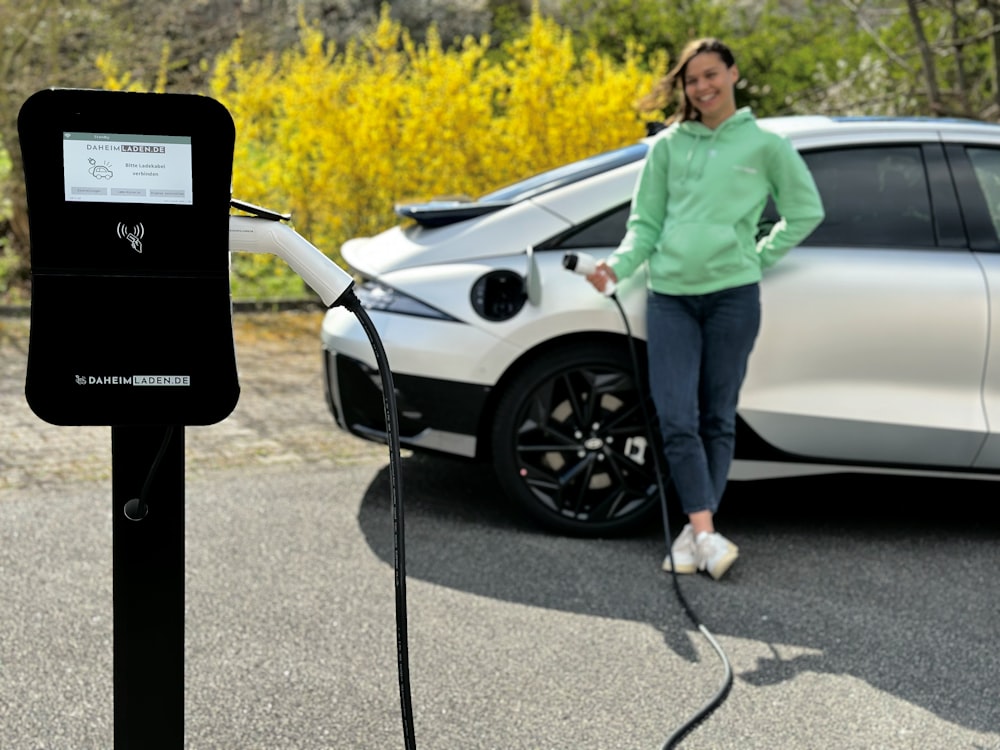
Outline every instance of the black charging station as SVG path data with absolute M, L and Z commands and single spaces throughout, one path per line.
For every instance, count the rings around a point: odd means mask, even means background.
M 55 425 L 110 425 L 112 446 L 115 748 L 131 750 L 177 749 L 184 744 L 184 426 L 213 424 L 229 416 L 239 400 L 229 282 L 229 213 L 235 128 L 230 114 L 219 102 L 204 96 L 48 88 L 29 97 L 19 111 L 18 126 L 27 194 L 31 251 L 31 314 L 25 395 L 34 414 Z
M 57 425 L 212 424 L 225 418 L 236 405 L 239 392 L 232 332 L 229 280 L 228 222 L 235 127 L 227 110 L 213 99 L 197 96 L 52 89 L 33 94 L 22 106 L 18 122 L 28 202 L 31 245 L 31 321 L 26 395 L 31 408 L 41 418 Z

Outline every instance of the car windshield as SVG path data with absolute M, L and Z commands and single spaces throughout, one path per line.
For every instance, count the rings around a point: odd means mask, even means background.
M 644 143 L 638 143 L 586 158 L 576 162 L 549 170 L 491 192 L 480 197 L 477 202 L 516 202 L 561 186 L 567 185 L 639 160 L 644 157 L 648 146 Z

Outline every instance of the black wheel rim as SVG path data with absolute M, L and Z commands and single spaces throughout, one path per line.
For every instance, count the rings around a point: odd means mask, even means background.
M 590 526 L 615 526 L 624 524 L 645 512 L 656 497 L 655 456 L 633 377 L 623 371 L 605 366 L 590 366 L 571 369 L 543 381 L 528 396 L 515 416 L 514 442 L 517 470 L 521 480 L 538 503 L 548 511 L 571 523 Z

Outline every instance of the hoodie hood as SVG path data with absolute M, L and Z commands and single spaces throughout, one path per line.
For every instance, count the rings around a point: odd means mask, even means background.
M 682 182 L 688 179 L 698 179 L 703 176 L 707 160 L 713 155 L 712 150 L 718 140 L 726 141 L 740 138 L 739 131 L 746 126 L 753 126 L 756 121 L 750 109 L 746 107 L 740 109 L 713 129 L 696 120 L 689 120 L 678 124 L 676 137 L 684 139 L 687 143 L 678 147 L 687 149 L 687 156 L 680 168 L 680 178 Z

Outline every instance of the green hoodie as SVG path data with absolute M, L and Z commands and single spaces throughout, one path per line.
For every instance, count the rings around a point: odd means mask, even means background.
M 824 217 L 820 196 L 806 164 L 788 139 L 759 127 L 751 111 L 743 107 L 713 130 L 698 121 L 687 121 L 668 127 L 653 141 L 635 189 L 625 238 L 607 262 L 620 280 L 627 277 L 648 260 L 650 290 L 673 295 L 699 295 L 760 281 L 762 270 L 769 267 L 812 232 Z M 767 236 L 756 242 L 757 226 L 769 194 L 773 197 L 781 218 Z

